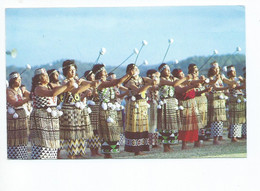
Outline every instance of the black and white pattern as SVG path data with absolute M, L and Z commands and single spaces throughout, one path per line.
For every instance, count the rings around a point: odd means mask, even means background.
M 242 124 L 234 124 L 230 125 L 230 134 L 231 138 L 240 137 L 241 137 L 242 133 Z
M 28 155 L 27 146 L 23 145 L 18 145 L 20 146 L 16 146 L 8 147 L 7 151 L 8 155 L 8 159 L 21 159 L 23 160 L 28 159 Z
M 223 136 L 223 126 L 225 124 L 221 121 L 214 121 L 216 122 L 212 122 L 211 125 L 211 132 L 213 137 Z
M 121 133 L 120 136 L 119 144 L 122 145 L 126 144 L 125 143 L 125 138 L 124 134 Z
M 53 148 L 49 148 L 33 145 L 32 148 L 31 158 L 34 159 L 57 159 L 57 151 L 58 149 Z
M 48 105 L 49 103 L 49 97 L 34 96 L 34 103 L 36 108 L 42 108 Z
M 243 123 L 242 126 L 242 136 L 245 137 L 247 136 L 247 127 L 246 123 Z

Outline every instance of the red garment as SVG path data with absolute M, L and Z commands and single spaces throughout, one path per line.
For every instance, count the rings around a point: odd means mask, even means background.
M 193 130 L 189 131 L 179 131 L 178 141 L 179 140 L 191 142 L 198 141 L 198 130 Z
M 180 100 L 186 100 L 195 98 L 196 94 L 195 89 L 192 89 L 184 93 L 180 94 L 176 93 L 176 98 Z

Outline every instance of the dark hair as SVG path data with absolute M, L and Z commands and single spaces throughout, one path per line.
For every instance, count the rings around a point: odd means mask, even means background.
M 54 71 L 58 72 L 59 75 L 59 71 L 56 70 L 56 69 L 52 69 L 47 71 L 49 78 L 50 82 L 52 83 L 56 83 L 60 80 L 56 79 L 54 79 L 54 74 L 53 76 L 54 72 Z
M 151 70 L 148 70 L 146 74 L 147 76 L 147 77 L 151 78 L 153 74 L 157 72 L 157 70 L 153 69 L 149 69 Z
M 197 65 L 193 63 L 191 63 L 190 65 L 189 63 L 188 70 L 188 74 L 193 74 L 194 73 L 195 65 L 197 68 Z
M 179 73 L 183 71 L 179 68 L 178 69 L 174 69 L 172 72 L 172 75 L 177 78 L 179 78 Z
M 111 72 L 107 75 L 110 76 L 116 74 L 113 72 Z
M 129 63 L 126 69 L 126 73 L 127 73 L 131 70 L 135 68 L 133 67 L 138 67 L 133 63 L 130 64 Z
M 215 74 L 214 67 L 210 67 L 212 68 L 209 68 L 207 76 L 210 77 L 214 76 Z
M 161 77 L 165 77 L 166 76 L 162 74 L 163 70 L 161 71 L 162 68 L 167 65 L 168 66 L 166 63 L 163 63 L 158 67 L 158 71 L 161 73 Z
M 230 79 L 232 71 L 228 71 L 227 74 L 227 75 Z M 235 66 L 233 65 L 229 65 L 231 66 L 227 66 L 227 70 Z
M 92 70 L 87 70 L 86 72 L 85 70 L 84 76 L 86 79 L 87 81 L 92 73 L 93 74 Z
M 9 87 L 12 87 L 15 82 L 17 78 L 18 77 L 14 78 L 13 78 L 9 80 Z M 8 75 L 10 76 L 17 73 L 18 74 L 20 73 L 17 72 L 13 72 Z
M 70 68 L 70 66 L 74 66 L 77 72 L 77 67 L 74 60 L 66 60 L 65 62 L 64 60 L 62 67 L 64 68 L 62 68 L 64 76 L 67 76 L 68 72 Z
M 31 93 L 34 93 L 34 91 L 36 87 L 36 86 L 40 85 L 42 78 L 42 74 L 37 74 L 39 75 L 35 75 L 32 79 L 32 82 Z
M 92 71 L 95 75 L 95 79 L 97 80 L 101 79 L 102 75 L 101 77 L 101 71 L 99 71 L 102 67 L 106 67 L 105 66 L 104 64 L 97 64 L 93 66 Z
M 244 75 L 243 73 L 245 79 L 246 77 L 246 67 L 243 67 L 243 69 Z

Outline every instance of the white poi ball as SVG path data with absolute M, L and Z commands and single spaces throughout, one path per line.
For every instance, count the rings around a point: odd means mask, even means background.
M 228 100 L 230 98 L 227 96 L 225 96 L 225 99 Z
M 92 113 L 91 107 L 90 109 L 88 106 L 87 110 L 89 114 Z
M 103 102 L 101 105 L 103 109 L 103 110 L 107 110 L 107 104 Z
M 240 51 L 239 52 L 241 51 L 241 47 L 238 46 L 236 49 L 236 51 Z
M 225 99 L 223 95 L 221 95 L 220 94 L 219 99 Z
M 179 109 L 182 110 L 185 108 L 183 106 L 179 106 Z
M 112 104 L 111 108 L 112 110 L 116 110 L 116 108 L 118 108 L 116 105 Z M 120 111 L 120 108 L 119 109 Z
M 112 117 L 111 119 L 110 115 L 107 119 L 108 124 L 109 123 L 113 123 L 114 121 Z
M 150 104 L 147 103 L 147 108 L 150 108 Z
M 143 40 L 142 43 L 145 47 L 148 43 L 146 40 Z
M 165 103 L 163 101 L 159 101 L 159 105 L 163 105 Z
M 149 64 L 147 60 L 144 60 L 143 64 L 146 65 L 148 65 Z
M 244 97 L 244 102 L 246 102 L 247 101 Z
M 57 111 L 53 110 L 51 112 L 52 117 L 57 117 Z
M 16 113 L 14 113 L 13 116 L 14 119 L 17 119 L 18 118 L 18 114 Z
M 49 114 L 50 113 L 52 112 L 52 109 L 48 107 L 46 110 Z
M 175 63 L 176 64 L 180 63 L 179 62 L 176 58 Z
M 135 96 L 132 96 L 131 99 L 132 101 L 136 101 L 136 100 Z
M 225 66 L 222 68 L 224 72 L 227 72 L 227 66 Z
M 239 99 L 237 99 L 237 103 L 241 103 L 241 100 Z
M 100 54 L 103 55 L 106 53 L 106 49 L 104 48 L 103 47 L 100 51 Z
M 31 67 L 28 63 L 26 66 L 26 69 L 31 70 Z
M 239 95 L 235 94 L 234 93 L 233 97 L 237 97 Z
M 63 112 L 62 111 L 58 111 L 58 115 L 59 117 L 63 115 Z
M 107 107 L 112 107 L 113 104 L 109 102 L 107 105 L 109 106 Z
M 218 50 L 215 49 L 213 52 L 213 54 L 218 54 Z
M 78 88 L 78 84 L 76 83 L 73 84 L 74 88 Z
M 12 107 L 8 107 L 8 113 L 12 115 L 16 112 L 15 111 Z
M 175 110 L 177 111 L 179 109 L 176 105 Z
M 174 42 L 174 38 L 173 40 L 172 38 L 168 40 L 169 44 L 172 44 Z
M 138 52 L 140 51 L 136 48 L 132 51 L 136 54 L 140 53 Z
M 76 102 L 75 105 L 75 107 L 79 108 L 80 106 L 80 102 Z
M 85 105 L 84 104 L 80 104 L 80 108 L 82 111 L 85 107 Z
M 95 105 L 95 102 L 91 100 L 88 100 L 87 103 L 89 105 L 93 105 L 91 106 Z
M 159 105 L 158 104 L 157 109 L 161 109 L 161 105 Z
M 204 82 L 207 83 L 211 82 L 210 81 L 209 78 L 206 78 Z
M 135 104 L 135 108 L 139 108 L 139 105 L 137 104 Z
M 125 107 L 122 105 L 120 105 L 121 110 L 123 110 Z

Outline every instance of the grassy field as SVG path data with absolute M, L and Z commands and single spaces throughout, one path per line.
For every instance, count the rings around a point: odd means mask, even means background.
M 243 158 L 247 157 L 247 153 L 246 140 L 239 140 L 239 142 L 235 143 L 231 143 L 230 139 L 226 138 L 220 143 L 222 144 L 216 146 L 212 144 L 212 140 L 208 141 L 204 141 L 201 148 L 193 148 L 193 144 L 188 144 L 188 146 L 192 149 L 186 150 L 181 150 L 181 143 L 178 144 L 173 146 L 174 150 L 173 152 L 165 153 L 164 154 L 162 145 L 159 146 L 162 148 L 156 149 L 150 149 L 152 150 L 148 152 L 144 152 L 147 154 L 140 156 L 136 156 L 132 153 L 125 152 L 123 146 L 121 146 L 121 150 L 120 154 L 113 154 L 113 158 L 116 159 L 166 159 L 197 158 Z M 83 159 L 103 159 L 103 157 L 92 157 L 91 158 L 89 149 L 88 148 L 87 153 L 87 154 L 83 156 Z M 67 154 L 65 150 L 62 150 L 61 153 L 62 158 L 65 159 L 67 158 Z

